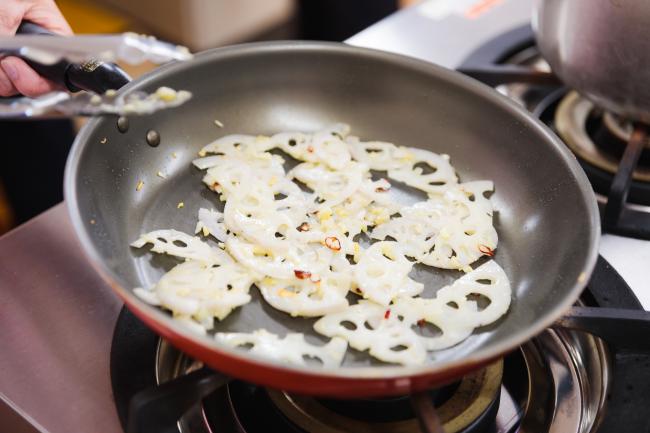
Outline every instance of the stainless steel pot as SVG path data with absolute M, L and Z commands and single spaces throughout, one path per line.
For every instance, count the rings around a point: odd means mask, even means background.
M 603 107 L 628 118 L 650 123 L 650 0 L 537 0 L 533 23 L 539 49 L 553 70 L 564 82 Z

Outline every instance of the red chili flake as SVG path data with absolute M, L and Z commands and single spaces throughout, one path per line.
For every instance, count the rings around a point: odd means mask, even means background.
M 298 226 L 297 230 L 303 232 L 311 230 L 310 229 L 310 225 L 307 223 L 305 222 Z
M 390 191 L 389 190 L 391 186 L 390 183 L 389 184 L 386 180 L 387 187 L 378 187 L 374 190 L 379 193 L 384 192 Z
M 419 319 L 417 322 L 417 326 L 421 328 L 424 327 L 426 322 L 425 319 Z
M 314 150 L 313 146 L 309 145 L 307 148 L 307 150 L 309 153 L 313 153 L 314 151 Z
M 341 249 L 341 244 L 338 238 L 334 237 L 326 237 L 324 241 L 325 245 L 329 248 L 334 251 L 340 251 Z
M 389 309 L 387 309 L 384 314 L 384 319 L 389 319 L 391 312 L 391 310 Z
M 297 269 L 293 271 L 295 275 L 298 279 L 305 279 L 311 277 L 311 272 L 307 271 L 297 270 Z
M 478 248 L 481 253 L 490 257 L 494 257 L 495 254 L 493 249 L 489 247 L 482 244 L 479 244 Z
M 317 275 L 313 275 L 310 277 L 310 281 L 316 284 L 320 283 L 321 282 L 321 278 Z
M 356 291 L 357 293 L 362 295 L 363 293 L 362 289 L 360 288 L 356 288 Z
M 215 190 L 221 185 L 217 182 L 214 182 L 211 186 L 210 188 L 213 190 Z

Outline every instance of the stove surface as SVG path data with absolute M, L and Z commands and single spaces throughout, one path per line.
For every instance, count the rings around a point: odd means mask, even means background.
M 348 43 L 359 46 L 385 50 L 407 55 L 451 68 L 457 68 L 478 48 L 490 40 L 530 22 L 534 0 L 503 0 L 499 1 L 455 0 L 428 0 L 414 7 L 406 9 L 372 26 L 349 39 Z M 647 276 L 647 265 L 650 261 L 650 241 L 641 240 L 604 233 L 599 251 L 626 280 L 645 309 L 650 311 L 650 289 Z
M 509 30 L 530 22 L 534 0 L 427 0 L 417 5 L 394 14 L 357 34 L 346 41 L 352 45 L 389 51 L 429 61 L 448 68 L 455 68 L 461 64 L 471 52 L 485 42 Z

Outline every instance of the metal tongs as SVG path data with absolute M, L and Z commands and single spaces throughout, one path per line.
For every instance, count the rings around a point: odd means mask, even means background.
M 77 94 L 65 92 L 54 92 L 38 98 L 23 97 L 0 100 L 0 118 L 12 118 L 49 116 L 55 114 L 66 116 L 122 115 L 127 114 L 137 115 L 148 114 L 158 110 L 178 106 L 192 97 L 189 92 L 163 88 L 151 94 L 132 92 L 124 96 L 114 93 L 132 79 L 121 69 L 111 61 L 120 60 L 130 64 L 136 64 L 148 61 L 159 64 L 171 61 L 183 61 L 191 59 L 192 55 L 187 48 L 158 40 L 153 37 L 131 33 L 107 35 L 58 36 L 31 22 L 22 22 L 15 37 L 0 37 L 0 54 L 19 56 L 41 75 L 63 86 L 73 93 L 85 90 Z
M 148 61 L 159 64 L 174 60 L 183 61 L 191 59 L 192 55 L 186 47 L 176 45 L 161 41 L 151 36 L 127 33 L 112 35 L 97 35 L 63 36 L 36 34 L 27 35 L 21 34 L 11 37 L 0 37 L 0 50 L 6 54 L 16 55 L 46 65 L 51 65 L 63 60 L 82 63 L 91 60 L 109 62 L 120 60 L 130 64 L 138 64 Z

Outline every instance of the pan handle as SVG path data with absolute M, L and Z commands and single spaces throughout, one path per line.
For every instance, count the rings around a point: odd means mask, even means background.
M 503 84 L 518 83 L 524 83 L 545 86 L 557 86 L 562 85 L 561 81 L 552 73 L 538 70 L 529 67 L 514 65 L 490 65 L 486 66 L 480 66 L 476 67 L 472 66 L 458 68 L 457 71 L 493 87 Z
M 617 349 L 645 352 L 650 352 L 650 312 L 642 310 L 620 309 L 612 308 L 578 307 L 573 307 L 552 326 L 556 328 L 563 328 L 587 332 L 601 338 L 607 343 Z
M 72 92 L 83 90 L 101 94 L 111 89 L 116 90 L 122 87 L 132 80 L 130 76 L 116 64 L 103 62 L 96 60 L 90 60 L 80 64 L 62 60 L 52 65 L 45 65 L 30 59 L 22 58 L 26 63 L 40 75 L 62 86 Z M 52 32 L 30 21 L 23 21 L 18 28 L 17 34 L 54 35 Z
M 229 382 L 230 378 L 204 367 L 200 369 L 162 384 L 157 387 L 144 390 L 132 397 L 129 407 L 126 433 L 142 433 L 176 431 L 176 425 L 179 419 L 195 404 Z

